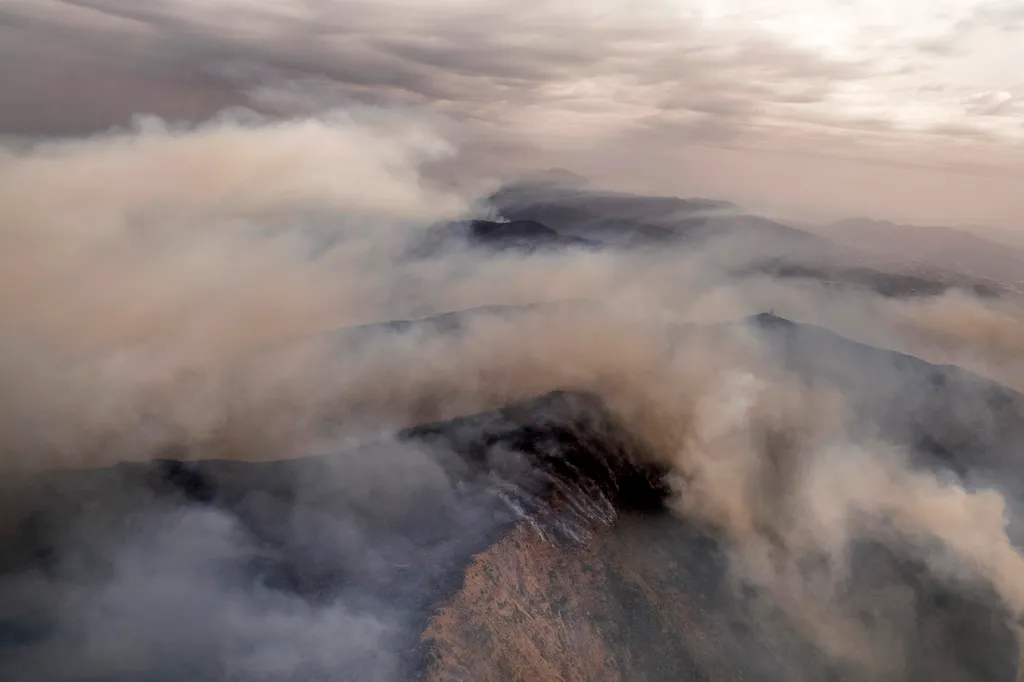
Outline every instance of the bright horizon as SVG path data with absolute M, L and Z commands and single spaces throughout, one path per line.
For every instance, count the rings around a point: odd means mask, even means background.
M 0 86 L 5 94 L 0 136 L 81 135 L 127 124 L 133 114 L 156 114 L 173 120 L 200 121 L 228 107 L 251 107 L 277 114 L 309 114 L 348 103 L 417 109 L 438 120 L 464 150 L 463 174 L 470 178 L 559 165 L 620 189 L 728 199 L 757 210 L 814 221 L 858 215 L 915 224 L 978 225 L 1024 229 L 1024 104 L 1024 5 L 1010 0 L 910 0 L 897 5 L 876 0 L 664 1 L 645 3 L 642 11 L 624 2 L 469 0 L 326 0 L 232 0 L 211 6 L 188 0 L 156 0 L 142 4 L 125 0 L 0 0 Z

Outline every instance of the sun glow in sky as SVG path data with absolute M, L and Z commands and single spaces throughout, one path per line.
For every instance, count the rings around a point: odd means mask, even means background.
M 838 86 L 826 105 L 854 116 L 874 116 L 891 121 L 899 127 L 916 128 L 955 123 L 975 125 L 981 130 L 1024 140 L 1024 3 L 1017 0 L 833 0 L 700 0 L 681 3 L 683 16 L 698 16 L 710 30 L 747 37 L 765 36 L 838 62 L 866 63 L 870 76 L 862 80 Z

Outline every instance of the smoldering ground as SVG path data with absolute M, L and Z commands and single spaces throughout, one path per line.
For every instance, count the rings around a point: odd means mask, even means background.
M 880 346 L 973 358 L 996 378 L 1015 361 L 1008 352 L 1019 318 L 1012 302 L 982 302 L 960 292 L 926 300 L 890 300 L 865 292 L 727 275 L 753 251 L 786 250 L 768 237 L 757 250 L 735 251 L 729 239 L 647 250 L 575 249 L 522 255 L 455 246 L 426 258 L 418 248 L 438 221 L 482 215 L 477 198 L 450 194 L 423 179 L 420 168 L 457 151 L 421 121 L 403 114 L 360 111 L 283 122 L 225 117 L 180 130 L 151 121 L 134 130 L 7 151 L 0 160 L 0 289 L 3 464 L 8 472 L 93 469 L 125 494 L 109 513 L 129 524 L 70 526 L 44 571 L 7 574 L 2 594 L 11 611 L 41 619 L 31 647 L 5 645 L 22 679 L 117 678 L 326 679 L 340 670 L 358 679 L 391 679 L 404 673 L 400 659 L 434 580 L 451 564 L 533 505 L 530 463 L 506 447 L 488 453 L 489 468 L 469 476 L 454 447 L 399 443 L 382 436 L 408 426 L 470 414 L 558 391 L 595 395 L 637 444 L 625 454 L 662 470 L 680 519 L 705 525 L 724 536 L 734 577 L 759 588 L 817 646 L 878 676 L 898 675 L 908 663 L 884 626 L 868 627 L 844 603 L 854 542 L 866 537 L 924 564 L 943 582 L 967 591 L 992 592 L 1001 618 L 1012 624 L 1024 608 L 1024 563 L 1007 535 L 1007 519 L 1020 491 L 1013 430 L 995 430 L 1001 458 L 966 452 L 992 467 L 986 479 L 968 479 L 912 462 L 913 446 L 858 421 L 839 385 L 798 375 L 755 328 L 725 324 L 772 307 L 806 322 L 844 327 Z M 262 576 L 251 530 L 221 510 L 168 501 L 122 471 L 98 468 L 121 461 L 153 459 L 276 460 L 334 453 L 333 463 L 292 484 L 286 500 L 254 494 L 240 502 L 282 551 L 301 549 L 314 565 L 342 567 L 305 586 L 319 601 L 274 589 L 286 576 Z M 455 329 L 428 325 L 351 327 L 489 305 L 549 304 L 466 314 Z M 13 526 L 42 498 L 27 485 L 5 505 Z M 851 365 L 868 395 L 889 390 L 884 375 Z M 980 342 L 963 331 L 963 316 L 989 320 L 994 329 Z M 985 425 L 973 413 L 960 417 L 972 429 Z

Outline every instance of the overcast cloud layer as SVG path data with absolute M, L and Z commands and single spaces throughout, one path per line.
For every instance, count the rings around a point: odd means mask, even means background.
M 352 102 L 423 109 L 447 124 L 464 151 L 455 172 L 460 179 L 539 166 L 562 165 L 627 189 L 736 199 L 756 209 L 826 218 L 856 213 L 918 222 L 1017 225 L 1022 208 L 1016 189 L 1024 177 L 1024 132 L 1020 102 L 1024 89 L 1015 67 L 1024 61 L 1023 19 L 1015 3 L 996 0 L 948 0 L 938 3 L 908 2 L 897 7 L 868 0 L 849 3 L 668 1 L 645 2 L 642 9 L 625 2 L 469 0 L 232 0 L 211 6 L 188 0 L 69 0 L 0 0 L 0 135 L 24 136 L 82 134 L 126 124 L 134 114 L 157 114 L 171 119 L 200 120 L 226 108 L 244 106 L 275 114 L 305 113 Z

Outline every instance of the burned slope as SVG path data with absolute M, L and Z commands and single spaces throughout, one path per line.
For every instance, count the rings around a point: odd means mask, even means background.
M 658 506 L 665 491 L 657 471 L 633 458 L 627 434 L 610 422 L 593 399 L 557 394 L 495 412 L 412 429 L 385 440 L 333 455 L 272 463 L 159 461 L 88 471 L 67 471 L 4 481 L 6 530 L 0 576 L 0 671 L 6 680 L 122 680 L 336 679 L 408 679 L 420 665 L 419 635 L 436 604 L 457 590 L 470 558 L 496 541 L 514 523 L 529 516 L 552 537 L 577 537 L 593 519 L 611 520 L 615 509 Z M 264 669 L 260 649 L 293 649 L 290 670 Z M 570 507 L 556 514 L 543 514 L 554 496 Z M 101 655 L 112 644 L 121 654 Z
M 889 546 L 863 539 L 852 544 L 849 579 L 832 605 L 854 621 L 876 660 L 869 664 L 828 656 L 750 584 L 739 590 L 727 580 L 729 542 L 709 530 L 665 514 L 624 512 L 611 527 L 596 527 L 586 543 L 556 546 L 543 542 L 524 522 L 472 562 L 460 593 L 445 604 L 424 635 L 431 647 L 430 680 L 607 680 L 748 679 L 777 680 L 1017 680 L 1018 646 L 1009 615 L 982 581 L 953 582 L 935 575 L 927 565 Z M 959 408 L 978 399 L 998 404 L 1009 395 L 999 385 L 889 351 L 855 344 L 839 337 L 815 338 L 816 329 L 763 315 L 748 322 L 769 334 L 790 334 L 772 339 L 773 346 L 809 381 L 827 382 L 852 397 L 862 424 L 871 423 L 888 438 L 916 449 L 923 467 L 957 469 L 966 476 L 985 459 L 974 456 L 977 445 L 949 440 L 944 427 L 965 428 Z M 861 378 L 870 385 L 873 371 L 887 372 L 892 401 L 877 403 L 850 379 Z M 934 394 L 931 404 L 922 405 L 911 398 L 922 390 Z M 800 354 L 821 343 L 802 364 Z M 832 366 L 844 365 L 850 376 Z M 882 674 L 875 665 L 890 665 Z
M 523 522 L 470 564 L 462 589 L 442 607 L 423 635 L 431 650 L 426 676 L 431 680 L 623 680 L 776 680 L 780 682 L 829 680 L 867 682 L 879 679 L 917 681 L 1017 680 L 1019 648 L 1004 614 L 992 606 L 983 589 L 975 591 L 939 581 L 927 570 L 873 542 L 856 544 L 850 583 L 844 587 L 840 608 L 861 626 L 859 634 L 872 643 L 869 655 L 892 665 L 881 675 L 877 666 L 828 655 L 752 585 L 736 585 L 729 580 L 728 544 L 670 515 L 624 513 L 613 526 L 596 528 L 586 543 L 551 545 Z
M 650 464 L 643 447 L 590 396 L 556 393 L 492 412 L 407 429 L 391 438 L 311 458 L 267 463 L 164 461 L 6 479 L 5 544 L 0 567 L 0 670 L 6 678 L 35 682 L 93 680 L 203 680 L 446 679 L 673 679 L 876 680 L 861 666 L 828 657 L 781 613 L 768 613 L 754 586 L 738 590 L 727 580 L 729 539 L 667 511 L 664 471 Z M 898 648 L 907 663 L 893 679 L 1015 680 L 1019 650 L 1006 618 L 983 585 L 950 584 L 907 557 L 870 543 L 860 543 L 846 598 L 880 646 Z M 839 384 L 880 430 L 912 422 L 948 450 L 921 450 L 929 466 L 955 466 L 969 476 L 976 446 L 947 436 L 939 424 L 914 416 L 919 407 L 909 386 L 934 376 L 934 366 L 766 315 L 751 321 L 807 380 Z M 926 384 L 942 398 L 923 415 L 934 417 L 989 389 L 955 378 Z M 893 376 L 894 402 L 880 407 L 856 396 L 871 389 L 873 368 Z M 397 333 L 428 323 L 458 333 L 459 313 L 448 318 L 396 324 Z
M 591 397 L 555 394 L 503 410 L 406 430 L 395 439 L 336 455 L 275 463 L 161 461 L 7 481 L 19 498 L 17 527 L 5 539 L 0 606 L 0 670 L 17 680 L 110 680 L 353 679 L 669 679 L 868 680 L 870 673 L 822 654 L 779 614 L 765 614 L 756 594 L 729 584 L 723 540 L 664 511 L 662 472 L 642 464 L 637 446 Z M 900 635 L 911 662 L 903 679 L 1014 680 L 1017 645 L 1000 614 L 981 597 L 956 591 L 898 556 L 865 545 L 866 566 L 848 592 L 882 627 L 914 611 Z M 414 487 L 396 486 L 393 479 L 415 475 Z M 893 607 L 891 590 L 910 590 Z M 113 641 L 118 655 L 101 654 Z M 284 659 L 268 663 L 263 650 Z

